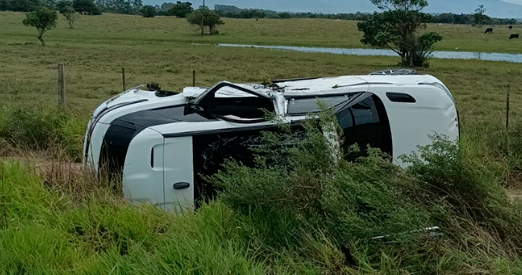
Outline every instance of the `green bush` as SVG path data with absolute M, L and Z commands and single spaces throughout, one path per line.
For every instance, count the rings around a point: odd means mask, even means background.
M 156 16 L 157 12 L 154 6 L 149 5 L 145 5 L 141 10 L 141 13 L 143 17 L 150 18 L 152 18 Z
M 35 150 L 46 150 L 53 144 L 61 141 L 61 131 L 62 127 L 67 120 L 67 116 L 62 111 L 53 111 L 45 113 L 40 111 L 21 109 L 14 109 L 12 110 L 8 110 L 2 115 L 2 119 L 0 123 L 0 136 L 14 144 L 23 147 Z
M 48 111 L 37 111 L 30 109 L 14 108 L 12 109 L 0 110 L 0 139 L 4 140 L 3 143 L 6 143 L 15 148 L 23 150 L 47 150 L 51 149 L 60 151 L 64 151 L 67 155 L 75 160 L 80 160 L 83 147 L 83 139 L 87 123 L 87 119 L 79 118 L 63 110 L 59 109 Z
M 79 117 L 71 116 L 62 126 L 60 131 L 61 139 L 61 148 L 65 151 L 66 155 L 74 160 L 79 161 L 82 159 L 83 145 L 85 134 L 86 128 L 88 123 L 88 119 L 83 117 Z
M 78 175 L 69 184 L 59 180 L 72 174 L 43 179 L 17 164 L 0 163 L 0 273 L 97 274 L 149 274 L 154 273 L 197 274 L 468 274 L 477 270 L 485 274 L 515 274 L 522 272 L 521 244 L 522 203 L 508 199 L 499 174 L 464 141 L 460 146 L 438 136 L 430 146 L 420 147 L 419 154 L 403 157 L 412 164 L 408 169 L 401 169 L 390 162 L 389 157 L 374 149 L 369 149 L 369 155 L 351 163 L 341 159 L 340 145 L 332 141 L 340 139 L 342 133 L 328 113 L 304 123 L 304 131 L 283 127 L 279 133 L 264 133 L 262 146 L 256 148 L 256 166 L 247 167 L 232 160 L 226 162 L 221 172 L 208 179 L 223 188 L 216 201 L 203 205 L 199 210 L 176 214 L 163 212 L 150 205 L 132 205 L 120 199 L 104 184 L 93 184 L 94 178 Z M 67 119 L 55 125 L 61 141 L 80 139 L 83 134 L 82 119 Z M 443 235 L 436 238 L 416 229 L 440 225 Z M 33 126 L 34 121 L 13 111 L 18 116 Z M 53 169 L 53 173 L 70 173 L 69 169 Z
M 270 267 L 262 261 L 253 260 L 254 255 L 249 253 L 256 248 L 246 236 L 242 228 L 247 219 L 240 219 L 230 208 L 218 202 L 203 206 L 198 212 L 189 211 L 178 215 L 161 211 L 151 205 L 134 206 L 113 196 L 110 191 L 101 188 L 85 195 L 82 201 L 73 200 L 73 194 L 66 192 L 57 192 L 55 188 L 48 188 L 40 178 L 18 164 L 0 162 L 0 170 L 3 176 L 0 197 L 5 198 L 0 204 L 0 274 L 7 274 L 201 274 L 266 274 L 278 269 L 278 274 L 295 274 L 296 270 L 281 263 Z M 315 270 L 311 267 L 303 267 L 300 262 L 288 256 L 280 257 L 287 263 L 293 262 L 300 271 Z M 6 215 L 4 220 L 4 208 Z
M 316 238 L 323 233 L 333 246 L 329 255 L 334 255 L 340 251 L 344 257 L 341 267 L 357 266 L 367 273 L 374 273 L 386 270 L 386 274 L 398 274 L 411 273 L 419 274 L 458 273 L 464 266 L 475 266 L 489 270 L 493 262 L 504 258 L 505 268 L 520 266 L 511 257 L 518 255 L 522 233 L 518 226 L 522 221 L 521 203 L 510 202 L 495 170 L 478 158 L 464 145 L 460 146 L 441 137 L 434 137 L 433 144 L 419 148 L 419 154 L 404 156 L 403 160 L 410 163 L 410 167 L 404 170 L 392 164 L 387 156 L 374 149 L 369 149 L 369 155 L 352 162 L 337 159 L 338 154 L 332 154 L 331 138 L 325 137 L 325 133 L 333 133 L 333 127 L 324 127 L 335 122 L 328 114 L 323 114 L 319 120 L 308 120 L 305 126 L 306 138 L 287 146 L 297 133 L 288 132 L 284 134 L 264 133 L 264 147 L 258 149 L 257 166 L 248 168 L 232 160 L 226 162 L 222 171 L 211 179 L 223 190 L 220 195 L 221 200 L 244 215 L 270 215 L 270 224 L 263 219 L 251 221 L 260 233 L 257 238 L 265 251 L 285 249 L 310 260 L 314 253 L 301 247 L 308 237 Z M 432 238 L 421 232 L 413 231 L 432 226 L 441 226 L 445 237 Z M 469 246 L 478 243 L 488 245 L 471 250 Z M 387 235 L 384 241 L 375 241 L 373 237 Z M 336 131 L 339 138 L 342 132 Z
M 271 217 L 269 226 L 261 221 L 255 226 L 269 232 L 273 230 L 271 237 L 265 235 L 263 245 L 277 249 L 297 249 L 303 241 L 303 231 L 315 237 L 315 232 L 324 232 L 326 237 L 346 256 L 346 261 L 350 261 L 350 244 L 361 240 L 367 243 L 374 237 L 383 235 L 396 234 L 432 226 L 429 213 L 416 200 L 404 195 L 418 188 L 417 181 L 392 164 L 380 151 L 370 150 L 370 155 L 354 163 L 337 159 L 344 154 L 332 154 L 332 143 L 328 142 L 334 136 L 340 137 L 342 132 L 338 128 L 324 125 L 336 125 L 328 114 L 323 114 L 318 122 L 314 119 L 310 119 L 304 124 L 306 138 L 295 143 L 297 133 L 278 134 L 272 133 L 264 133 L 265 146 L 257 150 L 258 154 L 256 167 L 246 167 L 239 163 L 232 161 L 226 163 L 222 172 L 213 177 L 212 181 L 224 190 L 219 196 L 222 200 L 242 213 L 270 213 Z M 293 240 L 289 244 L 279 241 L 280 239 Z M 326 139 L 324 131 L 328 132 L 332 135 Z M 281 224 L 285 225 L 284 230 L 279 230 Z M 293 146 L 287 146 L 292 139 Z M 336 146 L 338 151 L 343 146 Z M 275 244 L 270 240 L 278 240 Z

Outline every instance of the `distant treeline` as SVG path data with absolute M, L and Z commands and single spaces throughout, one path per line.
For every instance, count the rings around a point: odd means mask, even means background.
M 279 12 L 270 10 L 254 9 L 242 9 L 235 6 L 227 5 L 215 5 L 215 9 L 222 17 L 233 18 L 240 18 L 244 19 L 255 18 L 273 18 L 278 19 L 301 18 L 317 18 L 330 19 L 353 20 L 358 20 L 363 21 L 368 19 L 373 15 L 369 13 L 363 13 L 359 12 L 355 13 L 327 14 L 307 12 Z
M 432 15 L 432 23 L 458 24 L 475 24 L 474 14 L 462 14 L 442 13 L 444 14 Z M 517 23 L 516 19 L 492 18 L 486 15 L 482 24 L 485 25 L 512 25 Z
M 283 12 L 278 12 L 270 10 L 254 9 L 242 9 L 235 6 L 227 5 L 215 5 L 215 10 L 219 12 L 221 16 L 231 18 L 241 18 L 245 19 L 254 18 L 278 18 L 282 19 L 295 18 L 317 18 L 330 19 L 351 20 L 364 21 L 369 19 L 374 15 L 370 13 L 363 13 L 359 12 L 353 13 L 325 14 L 321 13 Z M 445 14 L 432 15 L 432 19 L 431 22 L 435 23 L 458 24 L 474 24 L 474 14 L 463 14 L 443 13 Z M 518 20 L 512 19 L 506 19 L 486 17 L 486 21 L 482 22 L 485 25 L 501 25 L 516 24 Z
M 223 17 L 248 19 L 257 18 L 274 18 L 279 19 L 302 18 L 313 18 L 332 19 L 364 21 L 371 18 L 374 14 L 361 12 L 351 13 L 327 14 L 306 12 L 279 12 L 270 10 L 256 9 L 244 9 L 229 5 L 215 5 L 214 9 Z M 143 6 L 143 0 L 65 0 L 73 3 L 74 8 L 79 7 L 77 12 L 90 11 L 85 8 L 89 6 L 92 11 L 86 14 L 99 14 L 102 12 L 106 12 L 126 14 L 139 14 Z M 0 0 L 0 10 L 22 11 L 23 12 L 32 11 L 41 6 L 45 6 L 51 8 L 56 8 L 56 4 L 61 0 Z M 193 10 L 191 2 L 175 2 L 177 3 L 166 2 L 159 6 L 155 6 L 158 15 L 184 17 Z M 464 14 L 442 13 L 444 14 L 432 15 L 431 22 L 435 23 L 456 24 L 474 24 L 475 20 L 473 14 Z M 482 22 L 483 25 L 510 25 L 518 23 L 516 19 L 491 18 L 486 16 L 485 21 Z
M 55 7 L 56 1 L 52 0 L 0 0 L 0 10 L 4 11 L 6 10 L 15 11 L 19 11 L 23 12 L 32 11 L 41 6 L 51 7 Z
M 102 11 L 106 12 L 126 14 L 140 14 L 142 7 L 143 9 L 143 4 L 142 0 L 95 0 L 94 2 Z
M 87 14 L 101 14 L 101 12 L 108 12 L 126 14 L 139 14 L 143 6 L 142 0 L 0 0 L 0 10 L 5 11 L 5 10 L 27 12 L 32 11 L 42 6 L 50 8 L 57 9 L 57 3 L 64 1 L 71 2 L 76 10 L 83 13 L 88 10 Z

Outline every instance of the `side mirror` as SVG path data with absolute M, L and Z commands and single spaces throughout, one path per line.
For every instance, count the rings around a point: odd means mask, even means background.
M 195 106 L 190 103 L 186 105 L 184 109 L 184 114 L 185 116 L 188 115 L 195 113 L 194 107 Z

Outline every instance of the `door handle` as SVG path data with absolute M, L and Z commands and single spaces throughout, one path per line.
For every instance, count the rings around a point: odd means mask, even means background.
M 178 182 L 173 185 L 173 188 L 176 190 L 185 189 L 190 187 L 190 183 L 184 182 Z

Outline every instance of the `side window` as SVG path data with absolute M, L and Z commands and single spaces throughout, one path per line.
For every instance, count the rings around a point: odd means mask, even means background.
M 351 93 L 349 94 L 330 96 L 322 96 L 320 97 L 316 96 L 310 97 L 288 98 L 288 105 L 287 110 L 288 115 L 297 116 L 301 116 L 305 115 L 309 113 L 314 113 L 322 111 L 319 102 L 325 103 L 324 104 L 329 107 L 334 107 L 340 106 L 347 102 L 361 93 Z
M 210 133 L 196 136 L 193 137 L 193 156 L 194 168 L 195 194 L 196 204 L 200 205 L 203 201 L 214 198 L 217 192 L 216 188 L 206 177 L 214 174 L 223 168 L 223 164 L 225 160 L 232 159 L 239 161 L 247 166 L 254 166 L 254 155 L 253 148 L 260 144 L 261 132 L 264 130 L 253 130 L 237 129 L 239 131 Z M 267 131 L 272 129 L 263 129 Z
M 219 87 L 209 93 L 197 103 L 198 106 L 207 112 L 219 118 L 226 120 L 230 120 L 240 122 L 259 122 L 265 120 L 265 111 L 274 112 L 274 104 L 271 98 L 246 89 L 238 86 L 229 85 L 227 86 Z
M 343 130 L 345 138 L 343 148 L 345 152 L 345 158 L 349 160 L 353 160 L 361 156 L 367 155 L 367 147 L 378 148 L 390 155 L 392 154 L 392 144 L 391 135 L 388 118 L 383 103 L 377 96 L 373 95 L 358 103 L 337 113 L 339 123 Z M 360 153 L 352 153 L 349 149 L 353 144 L 357 144 L 360 150 Z

